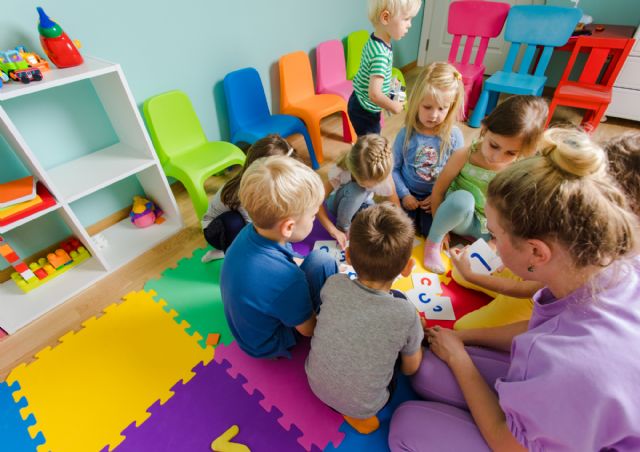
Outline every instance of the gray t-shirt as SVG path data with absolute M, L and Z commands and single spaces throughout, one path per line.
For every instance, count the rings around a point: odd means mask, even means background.
M 388 386 L 393 376 L 394 366 L 399 353 L 411 355 L 418 351 L 423 337 L 423 330 L 415 308 L 409 301 L 394 297 L 389 293 L 367 288 L 356 280 L 352 281 L 346 275 L 338 274 L 329 278 L 321 290 L 322 304 L 305 367 L 311 389 L 324 402 L 342 414 L 358 418 L 367 418 L 376 414 L 386 403 L 389 397 Z

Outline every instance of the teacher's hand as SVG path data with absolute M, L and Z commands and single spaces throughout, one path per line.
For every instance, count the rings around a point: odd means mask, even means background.
M 435 327 L 426 329 L 425 333 L 430 349 L 436 356 L 449 365 L 451 365 L 451 362 L 457 358 L 466 356 L 467 352 L 461 339 L 455 331 L 435 326 Z

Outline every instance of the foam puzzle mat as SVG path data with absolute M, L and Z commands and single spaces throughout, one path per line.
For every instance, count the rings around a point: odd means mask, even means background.
M 318 400 L 309 388 L 303 368 L 310 341 L 304 340 L 293 349 L 291 360 L 256 360 L 245 355 L 233 340 L 224 317 L 219 288 L 220 261 L 202 264 L 200 260 L 206 249 L 197 249 L 191 257 L 164 271 L 159 279 L 148 281 L 144 290 L 127 295 L 123 302 L 106 308 L 102 316 L 87 320 L 79 331 L 66 334 L 55 347 L 42 350 L 33 362 L 16 367 L 0 387 L 0 451 L 20 452 L 25 451 L 136 451 L 172 452 L 211 451 L 213 443 L 226 442 L 225 450 L 277 451 L 386 451 L 389 422 L 396 407 L 404 401 L 417 398 L 406 377 L 400 376 L 397 389 L 388 405 L 379 414 L 381 428 L 371 435 L 361 435 L 344 422 L 341 416 Z M 451 297 L 457 318 L 485 304 L 489 297 L 461 287 L 448 277 L 441 276 L 443 293 Z M 306 255 L 316 241 L 327 238 L 312 235 L 307 241 L 296 245 L 298 251 Z M 221 334 L 220 343 L 214 348 L 206 345 L 206 336 L 215 333 Z M 411 277 L 397 280 L 393 287 L 403 290 L 412 288 Z M 417 241 L 413 254 L 420 263 L 422 254 L 422 241 Z M 451 326 L 453 321 L 434 321 L 444 326 Z M 423 272 L 422 265 L 418 264 L 413 272 Z

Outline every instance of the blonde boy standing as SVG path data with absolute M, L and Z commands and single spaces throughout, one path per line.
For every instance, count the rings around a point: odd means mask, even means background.
M 244 351 L 254 357 L 290 357 L 288 349 L 296 344 L 296 333 L 311 337 L 316 323 L 316 315 L 320 302 L 319 292 L 326 279 L 337 272 L 337 262 L 327 253 L 320 251 L 311 252 L 299 268 L 294 260 L 295 254 L 289 242 L 301 241 L 311 232 L 316 214 L 324 198 L 324 188 L 318 175 L 305 165 L 287 156 L 275 156 L 256 160 L 243 174 L 239 191 L 240 202 L 253 221 L 242 229 L 227 251 L 221 272 L 221 290 L 226 318 L 233 336 Z
M 422 0 L 369 0 L 369 18 L 375 30 L 371 35 L 363 49 L 360 67 L 353 80 L 354 91 L 351 96 L 348 103 L 348 113 L 358 137 L 369 133 L 381 133 L 380 120 L 381 110 L 384 109 L 396 114 L 401 112 L 404 104 L 388 97 L 390 91 L 393 56 L 391 41 L 401 39 L 408 32 L 412 20 L 416 15 L 422 3 Z

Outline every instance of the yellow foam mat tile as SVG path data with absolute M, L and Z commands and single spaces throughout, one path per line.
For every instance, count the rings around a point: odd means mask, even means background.
M 424 248 L 424 239 L 420 237 L 415 239 L 421 243 L 416 243 L 412 251 L 412 256 L 415 260 L 415 264 L 412 273 L 424 273 L 429 271 L 424 268 L 423 262 Z M 410 274 L 409 277 L 404 277 L 400 276 L 393 284 L 391 288 L 405 292 L 413 288 L 413 284 L 411 276 Z M 445 269 L 445 274 L 438 276 L 441 282 L 446 285 L 451 281 L 451 277 L 447 275 L 451 269 L 451 262 L 449 256 L 442 252 L 441 255 Z
M 145 410 L 158 400 L 164 403 L 174 394 L 169 389 L 180 380 L 186 382 L 195 374 L 190 370 L 200 362 L 208 363 L 213 358 L 214 348 L 202 349 L 198 342 L 202 338 L 198 335 L 189 336 L 184 330 L 190 326 L 186 321 L 178 325 L 173 318 L 178 314 L 174 311 L 164 312 L 165 300 L 154 301 L 155 292 L 140 291 L 124 296 L 124 302 L 107 307 L 103 316 L 87 320 L 80 331 L 68 333 L 59 339 L 60 343 L 53 348 L 47 347 L 38 353 L 34 362 L 16 367 L 6 379 L 10 384 L 17 380 L 21 387 L 15 397 L 25 396 L 30 404 L 20 413 L 24 418 L 32 412 L 38 421 L 33 430 L 42 430 L 47 442 L 38 448 L 39 451 L 87 452 L 100 450 L 108 444 L 112 449 L 125 439 L 119 433 L 135 420 L 138 426 L 150 416 Z

